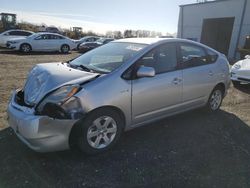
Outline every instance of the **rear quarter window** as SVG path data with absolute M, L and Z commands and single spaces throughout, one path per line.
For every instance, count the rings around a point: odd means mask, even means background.
M 215 52 L 209 49 L 207 49 L 207 52 L 208 56 L 207 54 L 208 59 L 207 57 L 208 63 L 212 63 L 216 62 L 218 58 L 218 54 Z

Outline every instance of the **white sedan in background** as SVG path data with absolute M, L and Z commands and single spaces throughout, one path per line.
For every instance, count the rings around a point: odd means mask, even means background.
M 63 36 L 59 34 L 51 33 L 37 33 L 30 36 L 25 39 L 14 39 L 7 41 L 7 45 L 6 43 L 7 48 L 16 50 L 20 50 L 21 52 L 28 53 L 32 51 L 58 51 L 63 53 L 67 53 L 71 50 L 76 48 L 76 44 L 74 41 L 67 37 Z
M 231 73 L 231 79 L 234 86 L 239 86 L 241 83 L 246 84 L 250 84 L 250 55 L 247 55 L 244 60 L 241 60 L 237 62 L 232 66 Z
M 0 46 L 2 47 L 6 47 L 6 44 L 8 40 L 13 39 L 18 39 L 22 38 L 22 39 L 27 37 L 35 33 L 31 31 L 21 30 L 7 30 L 9 31 L 2 32 L 0 35 Z

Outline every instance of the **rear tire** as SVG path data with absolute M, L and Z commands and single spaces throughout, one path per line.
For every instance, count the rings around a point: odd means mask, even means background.
M 114 146 L 116 144 L 120 137 L 123 130 L 124 124 L 123 120 L 122 119 L 119 114 L 115 110 L 109 109 L 105 108 L 107 109 L 102 109 L 91 112 L 85 119 L 80 122 L 80 130 L 78 133 L 78 146 L 82 152 L 86 153 L 91 155 L 101 153 L 108 150 Z
M 218 87 L 215 87 L 210 95 L 209 99 L 207 103 L 206 108 L 209 112 L 215 112 L 219 110 L 223 100 L 224 91 L 220 86 L 216 86 Z
M 70 51 L 70 47 L 67 45 L 65 44 L 61 46 L 61 52 L 65 54 L 69 52 Z
M 25 43 L 26 44 L 21 44 L 20 49 L 21 52 L 26 53 L 30 53 L 32 49 L 30 45 Z

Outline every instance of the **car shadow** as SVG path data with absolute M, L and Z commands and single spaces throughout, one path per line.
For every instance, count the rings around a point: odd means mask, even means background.
M 67 53 L 62 53 L 57 51 L 53 52 L 37 52 L 23 53 L 19 51 L 17 51 L 6 49 L 1 49 L 0 52 L 0 54 L 4 54 L 9 55 L 13 54 L 14 55 L 24 56 L 35 55 L 66 55 L 71 54 L 71 52 Z
M 190 112 L 162 120 L 140 128 L 135 129 L 124 134 L 120 141 L 112 150 L 105 153 L 93 156 L 89 156 L 82 154 L 76 150 L 41 154 L 32 151 L 19 141 L 10 129 L 6 129 L 0 132 L 0 164 L 2 171 L 0 175 L 0 187 L 7 185 L 10 187 L 22 186 L 31 187 L 37 186 L 44 187 L 102 187 L 134 187 L 138 186 L 145 187 L 244 187 L 250 187 L 250 143 L 250 127 L 235 115 L 222 110 L 214 114 L 205 112 L 202 110 L 196 110 Z
M 239 85 L 234 87 L 237 89 L 242 92 L 249 94 L 250 94 L 250 84 L 241 84 Z

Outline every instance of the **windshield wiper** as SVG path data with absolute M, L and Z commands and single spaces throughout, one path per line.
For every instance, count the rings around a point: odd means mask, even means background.
M 89 68 L 83 65 L 77 65 L 77 67 L 79 67 L 83 70 L 88 72 L 92 72 L 94 71 Z

